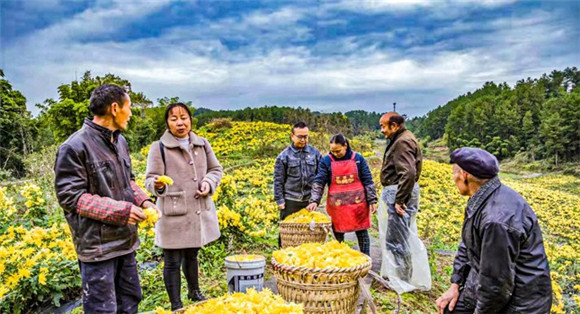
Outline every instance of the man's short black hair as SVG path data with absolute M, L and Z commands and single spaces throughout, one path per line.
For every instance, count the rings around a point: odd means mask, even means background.
M 399 125 L 403 125 L 405 122 L 405 118 L 401 115 L 395 112 L 391 112 L 391 114 L 389 118 L 389 124 L 392 125 L 393 123 Z
M 116 102 L 118 105 L 122 107 L 126 99 L 127 92 L 119 86 L 111 84 L 105 84 L 96 88 L 93 92 L 90 98 L 90 103 L 89 108 L 92 113 L 96 116 L 104 116 L 106 113 L 108 108 L 111 104 Z
M 405 117 L 404 117 L 397 113 L 395 113 L 389 118 L 389 122 L 393 122 L 399 125 L 404 124 L 405 122 Z
M 294 134 L 295 129 L 297 128 L 301 129 L 306 128 L 308 127 L 305 122 L 302 121 L 298 121 L 300 122 L 295 123 L 292 128 L 292 133 Z

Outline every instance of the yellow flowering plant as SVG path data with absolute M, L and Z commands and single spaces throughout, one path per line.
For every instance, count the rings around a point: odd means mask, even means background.
M 41 187 L 33 183 L 29 183 L 22 186 L 19 191 L 20 195 L 24 198 L 24 205 L 26 209 L 25 213 L 22 218 L 33 220 L 35 224 L 43 224 L 44 220 L 43 217 L 48 213 L 46 197 Z
M 248 166 L 236 169 L 224 175 L 221 182 L 213 196 L 216 203 L 218 219 L 222 233 L 227 237 L 231 237 L 240 242 L 248 241 L 252 238 L 266 236 L 266 230 L 272 230 L 279 216 L 279 212 L 273 199 L 273 192 L 272 188 L 273 178 L 271 174 L 274 164 L 274 159 L 265 159 Z
M 9 195 L 6 187 L 0 186 L 0 235 L 4 229 L 8 227 L 10 223 L 17 211 L 15 204 L 14 198 Z
M 72 289 L 80 288 L 80 277 L 78 271 L 78 263 L 69 228 L 67 224 L 55 225 L 49 228 L 37 227 L 27 229 L 21 226 L 9 227 L 0 237 L 0 312 L 19 312 L 42 300 L 51 300 L 56 305 L 60 304 L 60 300 Z

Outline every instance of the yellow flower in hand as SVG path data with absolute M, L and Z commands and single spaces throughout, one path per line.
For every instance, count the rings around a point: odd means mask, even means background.
M 154 208 L 150 207 L 143 209 L 143 212 L 146 216 L 147 217 L 143 222 L 145 226 L 153 226 L 159 219 L 159 212 Z
M 158 178 L 157 180 L 161 182 L 166 183 L 168 185 L 172 185 L 174 182 L 172 178 L 168 176 L 164 175 L 163 175 L 159 177 Z

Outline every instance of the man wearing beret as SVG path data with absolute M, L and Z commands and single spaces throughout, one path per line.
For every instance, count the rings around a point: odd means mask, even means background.
M 388 268 L 393 267 L 398 280 L 409 282 L 412 276 L 412 258 L 408 240 L 411 224 L 418 210 L 419 204 L 419 187 L 417 183 L 421 174 L 422 164 L 422 153 L 418 141 L 410 131 L 405 128 L 404 117 L 395 112 L 388 112 L 380 118 L 381 131 L 387 139 L 387 143 L 380 175 L 380 179 L 383 188 L 380 201 L 388 206 L 388 219 L 385 238 L 387 250 L 392 254 L 394 260 L 389 260 L 389 265 L 383 265 L 380 270 L 383 275 Z M 392 282 L 394 278 L 389 278 Z
M 540 228 L 536 215 L 521 195 L 501 183 L 498 177 L 499 167 L 497 159 L 487 151 L 477 148 L 464 147 L 456 150 L 450 155 L 453 165 L 453 179 L 461 195 L 469 196 L 464 219 L 461 242 L 455 258 L 451 286 L 436 302 L 439 313 L 549 313 L 552 301 L 552 294 L 550 272 Z

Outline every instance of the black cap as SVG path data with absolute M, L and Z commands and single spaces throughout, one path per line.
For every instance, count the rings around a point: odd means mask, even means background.
M 497 158 L 493 155 L 485 150 L 479 148 L 467 147 L 463 147 L 455 150 L 450 154 L 450 162 L 458 164 L 463 170 L 478 178 L 487 179 L 495 177 L 499 171 L 499 164 Z

